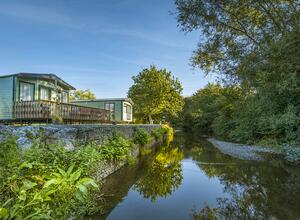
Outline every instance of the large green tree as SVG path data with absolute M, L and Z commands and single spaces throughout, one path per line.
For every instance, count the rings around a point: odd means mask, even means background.
M 165 69 L 158 69 L 153 65 L 149 68 L 143 69 L 138 75 L 133 77 L 134 84 L 130 88 L 128 92 L 128 97 L 132 99 L 135 104 L 134 108 L 135 112 L 135 115 L 148 119 L 149 123 L 153 123 L 153 119 L 160 121 L 165 116 L 176 116 L 178 112 L 182 111 L 183 103 L 183 99 L 181 95 L 183 89 L 178 79 L 174 77 L 171 73 Z
M 92 100 L 96 99 L 96 98 L 95 94 L 90 90 L 89 89 L 85 90 L 77 90 L 71 93 L 70 96 L 70 100 Z
M 212 117 L 201 117 L 200 124 L 206 121 L 202 119 L 207 119 L 211 129 L 215 133 L 235 141 L 271 145 L 287 143 L 291 145 L 299 146 L 300 140 L 300 104 L 299 100 L 300 92 L 300 69 L 299 65 L 300 29 L 300 1 L 292 0 L 262 0 L 258 1 L 246 0 L 230 0 L 226 1 L 216 0 L 176 0 L 178 22 L 182 29 L 186 31 L 200 30 L 202 36 L 192 58 L 192 64 L 208 72 L 213 71 L 226 76 L 238 85 L 243 90 L 247 97 L 237 101 L 231 114 L 224 113 L 219 105 L 214 110 L 219 116 L 211 121 Z M 209 115 L 211 105 L 203 105 L 197 110 L 204 110 L 203 116 Z M 191 116 L 188 121 L 195 121 Z
M 198 46 L 191 60 L 193 65 L 201 68 L 207 71 L 211 71 L 215 70 L 228 75 L 232 78 L 236 78 L 238 68 L 241 61 L 258 49 L 266 49 L 270 43 L 276 41 L 286 34 L 298 27 L 300 19 L 300 4 L 299 0 L 230 0 L 226 1 L 220 0 L 175 0 L 177 11 L 177 17 L 180 27 L 185 31 L 201 30 L 201 37 Z

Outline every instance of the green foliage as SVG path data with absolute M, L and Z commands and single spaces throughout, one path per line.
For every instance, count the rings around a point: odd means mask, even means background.
M 160 128 L 158 128 L 152 131 L 151 134 L 155 139 L 156 140 L 162 142 L 166 133 L 165 128 L 164 130 L 161 126 Z
M 198 212 L 195 210 L 193 210 L 192 215 L 192 219 L 195 220 L 215 220 L 219 219 L 217 217 L 217 213 L 216 209 L 212 208 L 208 207 L 210 206 L 206 206 Z
M 116 135 L 116 136 L 109 140 L 107 143 L 100 147 L 99 151 L 105 160 L 112 161 L 118 161 L 126 159 L 128 157 L 130 150 L 132 147 L 132 143 L 121 136 L 120 135 Z
M 4 186 L 3 186 L 7 193 L 8 189 L 12 193 L 10 198 L 2 205 L 2 218 L 7 219 L 64 219 L 72 215 L 77 213 L 76 209 L 78 209 L 79 205 L 83 203 L 91 188 L 98 188 L 97 183 L 92 178 L 82 177 L 80 169 L 73 172 L 73 165 L 66 171 L 59 168 L 57 173 L 41 172 L 37 175 L 32 175 L 31 170 L 34 166 L 31 164 L 22 164 L 19 168 L 19 173 L 8 180 Z
M 73 153 L 72 156 L 70 163 L 75 165 L 75 167 L 80 167 L 80 170 L 81 168 L 83 174 L 88 176 L 94 174 L 99 164 L 100 163 L 104 160 L 102 155 L 103 154 L 99 153 L 99 149 L 102 147 L 95 144 L 90 144 L 86 146 L 81 146 L 76 149 Z
M 6 149 L 6 157 L 0 157 L 0 163 L 7 163 L 3 170 L 3 175 L 1 175 L 0 202 L 1 217 L 4 219 L 64 219 L 72 215 L 84 214 L 90 212 L 83 204 L 83 199 L 94 189 L 98 187 L 95 181 L 90 177 L 86 176 L 79 166 L 70 165 L 74 152 L 67 152 L 62 147 L 38 144 L 34 144 L 33 148 L 22 151 L 19 150 L 14 139 L 8 138 L 5 142 L 0 144 L 1 148 Z
M 152 131 L 151 134 L 157 141 L 162 142 L 164 141 L 165 143 L 163 144 L 169 145 L 172 141 L 174 137 L 174 132 L 173 128 L 166 124 Z
M 151 141 L 151 137 L 148 133 L 148 132 L 143 129 L 139 128 L 137 128 L 134 130 L 133 139 L 133 143 L 138 144 L 142 147 L 146 146 Z
M 95 191 L 99 189 L 99 183 L 96 183 L 92 176 L 99 164 L 108 161 L 114 161 L 127 160 L 129 164 L 134 164 L 135 160 L 130 154 L 132 147 L 132 143 L 118 135 L 116 135 L 101 146 L 94 144 L 86 146 L 79 147 L 72 151 L 68 151 L 60 146 L 48 144 L 43 141 L 43 136 L 35 141 L 32 148 L 22 151 L 17 146 L 15 138 L 9 136 L 0 146 L 0 154 L 4 154 L 0 157 L 1 172 L 0 181 L 0 219 L 65 219 L 69 217 L 77 218 L 88 214 L 90 215 L 99 209 L 96 203 Z
M 5 138 L 5 139 L 0 145 L 0 159 L 1 157 L 0 164 L 0 170 L 3 168 L 10 166 L 14 166 L 18 163 L 20 155 L 20 151 L 17 144 L 15 137 L 11 136 L 9 136 Z
M 294 146 L 300 146 L 300 110 L 299 106 L 300 88 L 300 78 L 299 71 L 300 53 L 298 49 L 300 44 L 300 32 L 299 25 L 300 13 L 298 1 L 283 1 L 279 0 L 255 1 L 217 1 L 175 0 L 178 12 L 178 21 L 184 31 L 200 30 L 204 35 L 192 59 L 193 66 L 198 66 L 207 72 L 214 71 L 220 74 L 225 74 L 222 79 L 236 86 L 228 86 L 210 85 L 196 93 L 193 97 L 186 99 L 185 108 L 182 116 L 183 120 L 183 126 L 187 129 L 203 134 L 214 135 L 221 138 L 244 143 L 257 143 L 265 145 L 280 146 L 287 144 Z
M 219 72 L 224 73 L 231 78 L 235 77 L 237 67 L 243 59 L 254 51 L 261 48 L 266 49 L 270 43 L 285 35 L 299 26 L 300 14 L 298 1 L 293 0 L 289 1 L 276 0 L 256 1 L 241 0 L 237 1 L 231 0 L 226 1 L 214 0 L 201 1 L 195 0 L 176 0 L 175 3 L 177 7 L 177 20 L 183 31 L 191 31 L 195 30 L 200 31 L 201 35 L 199 44 L 191 60 L 194 66 L 198 66 L 206 71 L 211 71 L 215 70 Z
M 70 100 L 92 100 L 96 99 L 96 97 L 94 93 L 90 90 L 89 89 L 87 90 L 77 90 L 71 93 L 70 96 Z
M 132 99 L 135 104 L 134 111 L 136 117 L 139 117 L 136 119 L 144 119 L 148 120 L 152 125 L 153 119 L 158 122 L 162 121 L 166 115 L 176 116 L 178 112 L 182 111 L 183 101 L 181 95 L 182 91 L 182 87 L 180 82 L 165 69 L 158 69 L 154 66 L 150 66 L 150 68 L 142 70 L 138 75 L 133 77 L 134 84 L 130 88 L 128 92 L 128 97 Z
M 238 87 L 234 86 L 227 87 L 223 87 L 219 85 L 208 84 L 205 88 L 200 90 L 190 97 L 185 106 L 185 109 L 183 117 L 183 125 L 185 130 L 193 131 L 201 134 L 213 135 L 213 134 L 224 139 L 228 139 L 228 132 L 232 129 L 234 125 L 232 120 L 234 112 L 238 107 L 241 100 L 243 96 L 242 90 Z

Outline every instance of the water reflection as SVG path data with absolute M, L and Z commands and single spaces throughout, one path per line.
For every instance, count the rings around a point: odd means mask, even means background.
M 181 185 L 183 178 L 182 174 L 181 161 L 183 159 L 183 155 L 182 151 L 177 148 L 164 147 L 158 155 L 154 159 L 151 165 L 134 185 L 133 189 L 137 191 L 145 198 L 150 199 L 153 203 L 159 197 L 165 197 L 173 192 Z
M 127 167 L 109 177 L 103 189 L 104 195 L 109 195 L 106 199 L 106 210 L 108 219 L 226 219 L 300 219 L 300 177 L 299 168 L 283 166 L 280 161 L 258 162 L 247 162 L 235 159 L 221 153 L 204 140 L 183 136 L 177 136 L 172 148 L 162 148 L 158 153 L 147 158 L 143 158 L 136 167 Z
M 208 177 L 218 177 L 223 186 L 224 192 L 231 196 L 224 198 L 220 197 L 216 198 L 217 204 L 211 207 L 206 206 L 199 211 L 193 213 L 194 219 L 300 219 L 300 181 L 299 168 L 283 166 L 282 161 L 254 162 L 247 162 L 225 157 L 220 157 L 216 154 L 213 160 L 216 165 L 219 161 L 224 164 L 220 166 L 202 163 L 197 163 L 200 169 L 204 171 Z M 199 161 L 203 161 L 206 157 L 205 152 L 193 154 L 193 159 Z

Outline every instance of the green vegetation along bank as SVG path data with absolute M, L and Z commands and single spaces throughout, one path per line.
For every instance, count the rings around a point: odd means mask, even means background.
M 168 126 L 162 126 L 149 133 L 140 128 L 136 128 L 131 139 L 125 138 L 121 135 L 117 133 L 100 145 L 91 142 L 77 147 L 73 150 L 69 150 L 60 145 L 44 142 L 45 138 L 41 136 L 34 141 L 31 147 L 23 150 L 19 147 L 15 137 L 13 135 L 7 136 L 0 144 L 0 219 L 66 219 L 71 217 L 76 219 L 91 215 L 101 209 L 101 195 L 98 193 L 101 187 L 101 182 L 97 177 L 99 170 L 107 168 L 109 164 L 133 164 L 137 160 L 137 156 L 136 152 L 143 148 L 147 148 L 151 142 L 154 143 L 160 141 L 161 144 L 170 142 L 172 137 L 172 129 Z
M 246 144 L 252 144 L 276 147 L 280 148 L 288 161 L 299 163 L 300 159 L 300 76 L 299 71 L 300 53 L 299 49 L 300 43 L 300 9 L 298 1 L 277 1 L 272 0 L 258 1 L 206 1 L 175 0 L 178 22 L 183 31 L 197 31 L 201 33 L 200 41 L 191 59 L 192 65 L 200 68 L 208 74 L 214 73 L 219 79 L 219 84 L 210 84 L 194 94 L 191 98 L 187 98 L 184 116 L 185 126 L 190 127 L 199 133 L 213 135 L 221 139 Z

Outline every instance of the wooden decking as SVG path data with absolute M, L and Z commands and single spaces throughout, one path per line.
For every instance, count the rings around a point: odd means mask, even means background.
M 72 104 L 60 103 L 49 101 L 23 101 L 19 102 L 14 102 L 13 112 L 14 120 L 22 122 L 32 122 L 37 121 L 46 122 L 50 122 L 57 116 L 61 118 L 66 123 L 102 123 L 110 121 L 110 111 L 102 109 L 88 107 L 84 107 Z

